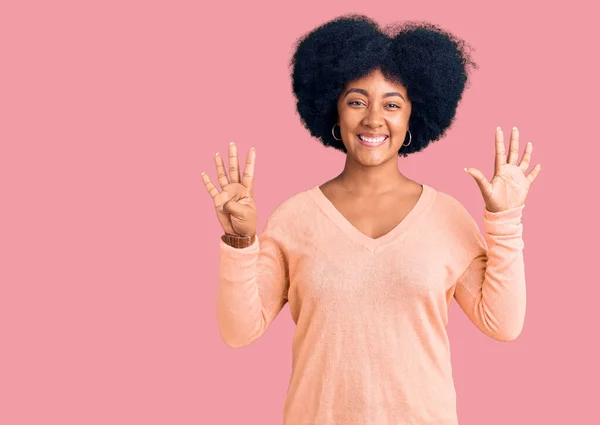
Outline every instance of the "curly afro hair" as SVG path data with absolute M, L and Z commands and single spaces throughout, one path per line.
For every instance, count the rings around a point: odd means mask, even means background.
M 346 84 L 379 69 L 388 80 L 403 85 L 412 104 L 409 126 L 413 141 L 407 146 L 402 146 L 397 155 L 405 157 L 409 154 L 423 150 L 429 143 L 440 139 L 453 122 L 457 107 L 468 81 L 468 67 L 479 68 L 471 59 L 467 50 L 473 50 L 467 43 L 435 25 L 425 22 L 409 21 L 401 24 L 393 23 L 382 30 L 372 19 L 363 15 L 350 14 L 341 16 L 318 27 L 297 40 L 294 54 L 290 62 L 293 91 L 297 101 L 297 110 L 305 127 L 326 146 L 347 152 L 343 142 L 332 137 L 331 128 L 338 120 L 337 101 Z

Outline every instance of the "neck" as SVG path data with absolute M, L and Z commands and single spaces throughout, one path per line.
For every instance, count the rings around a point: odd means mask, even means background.
M 350 161 L 347 157 L 344 169 L 335 179 L 346 190 L 356 196 L 376 196 L 400 189 L 404 186 L 408 187 L 412 181 L 402 174 L 398 168 L 397 161 L 391 161 L 375 166 L 366 166 L 362 164 Z

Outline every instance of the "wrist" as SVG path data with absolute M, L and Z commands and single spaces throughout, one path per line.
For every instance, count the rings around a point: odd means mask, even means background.
M 245 248 L 253 244 L 256 238 L 256 234 L 248 235 L 248 236 L 226 233 L 221 236 L 221 240 L 228 245 L 238 249 Z

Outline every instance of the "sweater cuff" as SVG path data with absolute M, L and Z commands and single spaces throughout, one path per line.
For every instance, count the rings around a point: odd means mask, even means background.
M 522 229 L 522 224 L 521 222 L 522 214 L 525 204 L 520 206 L 497 212 L 489 212 L 486 207 L 484 210 L 484 218 L 483 223 L 485 232 L 494 235 L 510 235 L 519 234 Z

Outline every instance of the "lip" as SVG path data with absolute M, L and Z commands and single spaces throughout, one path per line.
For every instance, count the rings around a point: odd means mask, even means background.
M 389 138 L 389 135 L 384 133 L 358 133 L 358 135 L 360 135 L 371 138 L 375 138 L 384 136 L 388 136 Z
M 389 136 L 384 134 L 383 134 L 379 136 L 374 136 L 377 137 L 385 136 L 385 138 L 382 142 L 375 144 L 362 141 L 358 135 L 356 135 L 356 137 L 359 143 L 364 146 L 372 148 L 378 147 L 385 143 L 389 140 Z M 362 133 L 359 134 L 366 136 L 366 134 Z M 368 136 L 366 137 L 370 137 L 372 136 Z

